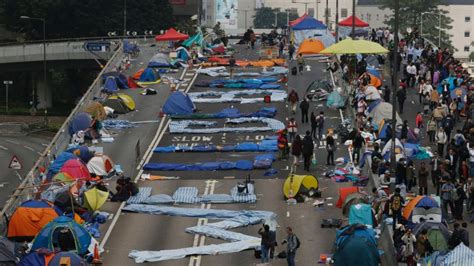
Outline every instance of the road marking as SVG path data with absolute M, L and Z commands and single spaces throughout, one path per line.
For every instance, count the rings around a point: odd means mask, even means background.
M 224 176 L 223 179 L 235 179 L 235 176 Z
M 42 146 L 47 147 L 49 146 L 49 144 L 43 143 L 41 143 Z
M 196 73 L 188 72 L 184 75 L 188 76 L 192 76 Z
M 286 217 L 290 217 L 290 212 L 288 210 L 286 213 Z
M 8 148 L 0 145 L 0 149 L 7 150 L 8 150 Z
M 31 151 L 35 151 L 33 148 L 25 145 L 23 145 L 24 148 L 30 150 Z
M 5 140 L 8 142 L 14 144 L 18 145 L 21 143 L 8 139 Z
M 42 153 L 40 152 L 35 152 L 40 156 L 42 156 Z

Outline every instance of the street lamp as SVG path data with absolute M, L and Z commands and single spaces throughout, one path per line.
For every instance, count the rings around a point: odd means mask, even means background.
M 45 19 L 43 18 L 38 18 L 26 16 L 20 16 L 20 19 L 41 21 L 43 26 L 43 78 L 45 89 L 45 94 L 44 92 L 45 98 L 45 111 L 47 107 L 48 88 L 47 83 L 47 74 L 46 55 L 46 32 Z M 33 93 L 33 97 L 36 95 L 34 94 Z M 34 99 L 33 98 L 33 102 L 34 102 Z
M 428 14 L 438 15 L 439 21 L 439 23 L 438 28 L 439 26 L 438 33 L 438 47 L 440 50 L 441 44 L 441 13 L 425 12 L 421 14 L 421 20 L 420 35 L 422 38 L 423 34 L 423 15 Z
M 398 59 L 399 35 L 398 33 L 399 29 L 399 18 L 400 4 L 399 0 L 395 0 L 394 17 L 394 44 L 392 54 L 393 52 L 392 67 L 393 67 L 392 72 L 392 85 L 393 83 L 392 92 L 392 130 L 392 136 L 391 141 L 392 139 L 391 152 L 391 161 L 390 159 L 391 165 L 392 173 L 394 173 L 396 168 L 396 157 L 395 153 L 396 129 L 397 122 L 396 117 L 396 103 L 397 105 L 396 95 L 399 85 L 398 75 L 399 69 L 398 63 L 399 57 Z
M 12 85 L 13 83 L 13 81 L 9 80 L 4 80 L 3 83 L 5 85 L 6 89 L 6 102 L 5 106 L 7 114 L 9 111 L 9 105 L 8 107 L 9 98 L 8 94 L 9 90 L 9 85 Z

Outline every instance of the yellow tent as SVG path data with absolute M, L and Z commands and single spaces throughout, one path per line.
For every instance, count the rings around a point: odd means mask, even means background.
M 109 195 L 109 192 L 106 192 L 98 189 L 94 187 L 94 188 L 91 189 L 85 192 L 84 193 L 84 207 L 88 208 L 89 210 L 94 211 L 98 210 L 106 201 Z
M 98 119 L 99 120 L 104 120 L 107 116 L 104 108 L 103 105 L 98 102 L 93 101 L 85 108 L 85 112 Z
M 132 111 L 135 110 L 136 106 L 135 102 L 134 102 L 133 98 L 126 94 L 120 93 L 115 94 L 117 95 L 113 95 L 108 98 L 111 99 L 116 99 L 120 98 L 126 106 L 126 107 Z
M 324 50 L 325 48 L 324 44 L 319 40 L 313 39 L 305 39 L 300 45 L 297 54 L 304 54 L 302 55 L 311 54 L 317 54 Z
M 384 54 L 390 52 L 379 44 L 374 42 L 363 40 L 353 40 L 349 38 L 336 43 L 325 49 L 320 52 L 322 54 Z
M 283 191 L 285 198 L 295 197 L 298 195 L 304 194 L 311 190 L 317 190 L 318 188 L 318 181 L 315 176 L 309 175 L 290 175 L 286 180 L 283 187 Z

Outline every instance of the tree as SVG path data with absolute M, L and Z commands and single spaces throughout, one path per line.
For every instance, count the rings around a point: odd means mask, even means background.
M 472 61 L 474 61 L 474 52 L 471 52 L 469 56 L 469 60 Z
M 269 28 L 275 28 L 275 13 L 277 18 L 277 27 L 282 27 L 287 26 L 287 22 L 288 16 L 286 12 L 281 12 L 279 8 L 273 9 L 269 7 L 264 7 L 256 9 L 256 13 L 254 17 L 254 24 L 255 28 L 260 28 L 264 29 Z M 298 17 L 297 13 L 291 12 L 289 14 L 289 21 L 296 19 Z
M 446 31 L 452 28 L 451 24 L 453 20 L 449 16 L 447 12 L 439 8 L 441 1 L 439 0 L 399 0 L 400 4 L 399 21 L 399 27 L 402 34 L 409 27 L 416 31 L 421 31 L 421 23 L 423 23 L 423 37 L 438 45 L 439 36 L 439 18 L 438 14 L 441 14 L 441 47 L 447 47 L 452 48 L 450 37 L 452 36 Z M 381 5 L 381 8 L 388 8 L 394 11 L 395 4 L 395 0 L 378 0 Z M 385 22 L 393 27 L 394 21 L 393 13 L 392 11 L 392 16 Z

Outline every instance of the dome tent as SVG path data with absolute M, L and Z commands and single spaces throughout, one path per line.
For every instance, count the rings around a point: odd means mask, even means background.
M 106 155 L 96 155 L 87 163 L 87 167 L 90 173 L 96 174 L 97 176 L 101 176 L 106 177 L 114 171 L 114 163 L 111 158 Z
M 298 49 L 297 54 L 310 55 L 317 54 L 321 51 L 325 49 L 324 43 L 319 40 L 315 39 L 305 39 L 300 45 Z
M 286 180 L 283 187 L 283 191 L 285 198 L 289 198 L 292 196 L 296 198 L 306 194 L 313 189 L 314 191 L 318 189 L 318 182 L 317 178 L 311 175 L 290 175 Z
M 164 105 L 162 111 L 167 114 L 170 115 L 185 115 L 192 114 L 195 110 L 196 108 L 194 104 L 186 93 L 179 91 L 174 91 L 168 98 Z

